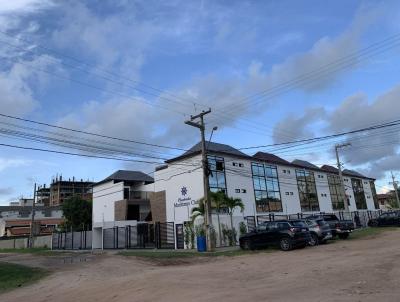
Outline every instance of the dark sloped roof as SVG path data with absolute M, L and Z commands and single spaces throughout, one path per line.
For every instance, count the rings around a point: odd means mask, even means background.
M 367 177 L 353 170 L 345 169 L 344 171 L 343 169 L 343 174 L 345 175 L 358 177 L 361 178 L 367 178 Z
M 149 183 L 153 183 L 154 179 L 150 176 L 140 171 L 121 170 L 120 169 L 103 180 L 98 183 L 101 183 L 112 180 L 117 181 L 135 181 Z
M 264 161 L 272 163 L 280 164 L 285 165 L 291 165 L 291 163 L 273 154 L 264 152 L 257 152 L 257 153 L 253 155 L 253 158 Z
M 324 165 L 320 168 L 323 170 L 327 172 L 333 173 L 337 174 L 338 173 L 338 169 L 332 166 L 328 165 Z
M 251 158 L 250 156 L 236 149 L 231 146 L 224 144 L 223 144 L 211 142 L 210 143 L 206 143 L 207 151 L 209 152 L 225 154 L 231 155 L 239 157 Z M 201 141 L 193 146 L 187 151 L 181 155 L 177 157 L 170 159 L 165 162 L 169 163 L 178 160 L 186 158 L 201 153 Z
M 308 168 L 316 170 L 320 170 L 320 168 L 313 164 L 307 161 L 300 160 L 296 159 L 297 160 L 293 160 L 292 163 L 293 164 L 297 166 L 304 167 L 304 168 Z

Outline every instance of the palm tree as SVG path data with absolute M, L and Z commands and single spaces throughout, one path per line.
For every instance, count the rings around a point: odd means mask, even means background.
M 212 207 L 215 208 L 217 216 L 218 229 L 219 235 L 219 241 L 221 247 L 222 245 L 222 237 L 220 221 L 220 209 L 224 207 L 225 203 L 226 196 L 224 192 L 222 191 L 218 191 L 220 192 L 210 192 L 211 202 Z
M 191 211 L 191 219 L 193 223 L 198 217 L 203 217 L 204 219 L 205 211 L 205 207 L 204 198 L 202 198 L 198 201 L 198 205 L 197 206 L 192 208 Z
M 224 204 L 228 209 L 230 217 L 231 226 L 231 230 L 232 242 L 234 242 L 236 241 L 234 233 L 233 222 L 233 212 L 236 207 L 240 208 L 240 211 L 243 212 L 244 210 L 244 205 L 241 199 L 240 198 L 226 197 L 224 203 Z

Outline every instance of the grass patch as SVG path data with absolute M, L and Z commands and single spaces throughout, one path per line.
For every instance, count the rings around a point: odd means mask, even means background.
M 394 231 L 399 230 L 399 228 L 393 227 L 367 227 L 369 228 L 358 229 L 360 230 L 355 230 L 349 237 L 350 240 L 361 239 L 365 238 L 372 237 L 376 236 L 388 231 Z
M 151 250 L 147 251 L 123 251 L 118 254 L 126 256 L 132 256 L 144 258 L 157 259 L 183 259 L 199 257 L 217 257 L 224 256 L 231 257 L 238 256 L 255 254 L 260 253 L 268 253 L 273 251 L 277 249 L 268 248 L 268 249 L 257 250 L 255 251 L 250 251 L 238 249 L 225 251 L 205 252 L 200 253 L 195 251 L 155 251 Z
M 29 284 L 38 280 L 44 277 L 48 274 L 45 270 L 38 268 L 33 268 L 21 265 L 14 264 L 2 262 L 0 262 L 0 293 L 14 289 Z

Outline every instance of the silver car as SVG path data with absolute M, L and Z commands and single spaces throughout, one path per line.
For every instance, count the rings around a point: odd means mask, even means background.
M 332 239 L 332 235 L 329 224 L 327 223 L 322 219 L 306 219 L 305 222 L 307 225 L 309 229 L 311 235 L 311 239 L 309 243 L 310 246 L 315 246 L 319 244 L 320 243 L 326 243 L 328 239 Z

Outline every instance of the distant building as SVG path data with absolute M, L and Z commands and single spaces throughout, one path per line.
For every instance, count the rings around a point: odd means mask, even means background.
M 82 181 L 84 180 L 77 181 L 73 178 L 72 180 L 63 180 L 61 176 L 53 180 L 50 186 L 49 201 L 49 205 L 52 206 L 60 205 L 66 200 L 72 197 L 78 197 L 84 200 L 91 201 L 92 199 L 92 187 L 94 183 L 89 181 Z
M 50 188 L 45 185 L 43 187 L 39 187 L 36 192 L 36 202 L 39 203 L 43 204 L 45 206 L 49 206 L 50 204 Z
M 30 229 L 32 210 L 32 206 L 0 206 L 0 237 L 5 236 L 25 236 L 30 234 Z M 35 223 L 38 234 L 49 234 L 53 231 L 63 222 L 64 222 L 62 210 L 59 206 L 51 207 L 37 206 L 35 209 Z
M 395 208 L 397 208 L 396 203 L 397 205 L 397 201 L 395 195 L 394 190 L 392 190 L 384 194 L 378 194 L 377 197 L 380 209 L 385 210 L 389 210 Z

